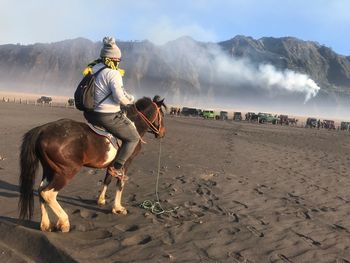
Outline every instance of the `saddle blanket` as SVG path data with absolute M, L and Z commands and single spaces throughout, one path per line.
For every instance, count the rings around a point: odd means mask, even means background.
M 107 132 L 104 128 L 92 125 L 91 123 L 87 123 L 87 124 L 90 128 L 91 129 L 97 134 L 103 136 L 107 138 L 113 146 L 114 148 L 118 150 L 120 146 L 120 141 L 115 138 L 111 133 Z

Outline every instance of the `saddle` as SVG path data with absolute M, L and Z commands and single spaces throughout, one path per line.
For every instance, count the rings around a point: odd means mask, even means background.
M 92 123 L 87 123 L 87 124 L 90 128 L 93 131 L 97 134 L 103 136 L 107 138 L 113 146 L 114 148 L 118 150 L 120 147 L 120 141 L 116 138 L 110 133 L 105 130 L 104 128 L 97 126 L 90 124 Z

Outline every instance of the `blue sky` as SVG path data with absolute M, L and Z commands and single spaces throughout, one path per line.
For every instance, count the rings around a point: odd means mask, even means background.
M 350 0 L 344 0 L 191 0 L 168 1 L 164 0 L 62 0 L 58 1 L 36 0 L 0 0 L 0 44 L 14 43 L 29 44 L 40 42 L 52 42 L 79 37 L 84 37 L 95 41 L 100 40 L 108 34 L 122 40 L 139 40 L 148 39 L 158 44 L 164 43 L 184 35 L 188 35 L 199 41 L 221 41 L 229 39 L 237 35 L 244 35 L 256 38 L 267 36 L 277 37 L 292 36 L 305 40 L 316 41 L 331 48 L 339 54 L 350 55 Z

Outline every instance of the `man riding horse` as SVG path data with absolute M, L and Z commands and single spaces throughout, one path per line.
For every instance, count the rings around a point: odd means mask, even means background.
M 84 116 L 88 122 L 94 125 L 99 126 L 104 128 L 114 136 L 123 142 L 118 152 L 113 165 L 107 170 L 112 175 L 121 178 L 125 175 L 123 167 L 125 163 L 134 151 L 140 139 L 140 137 L 133 122 L 121 111 L 121 104 L 124 105 L 132 104 L 134 101 L 134 97 L 126 92 L 123 86 L 122 76 L 124 72 L 118 67 L 121 60 L 121 52 L 112 36 L 103 38 L 103 45 L 100 54 L 100 58 L 91 63 L 84 71 L 85 75 L 89 72 L 94 73 L 100 71 L 95 80 L 95 92 L 94 97 L 96 108 L 91 112 L 84 112 Z

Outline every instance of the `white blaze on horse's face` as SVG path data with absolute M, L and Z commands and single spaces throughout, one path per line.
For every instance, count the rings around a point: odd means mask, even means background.
M 106 143 L 110 146 L 109 147 L 107 151 L 105 157 L 106 155 L 106 159 L 103 164 L 104 165 L 106 165 L 112 162 L 114 159 L 117 153 L 117 150 L 107 138 L 105 139 Z

